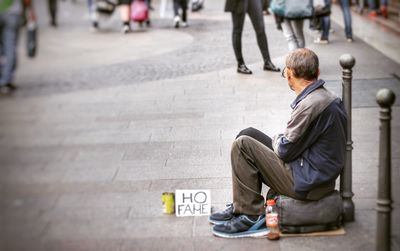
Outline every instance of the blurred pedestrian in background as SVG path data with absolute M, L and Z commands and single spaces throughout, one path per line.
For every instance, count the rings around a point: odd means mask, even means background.
M 345 35 L 348 42 L 353 42 L 352 22 L 350 8 L 350 0 L 339 0 L 339 4 L 340 4 L 344 20 L 345 28 Z M 326 15 L 322 17 L 321 18 L 321 27 L 322 29 L 320 38 L 317 38 L 314 42 L 318 44 L 328 44 L 329 42 L 330 24 L 330 15 Z M 331 0 L 325 0 L 326 7 L 327 6 L 330 10 L 331 6 Z
M 125 34 L 131 32 L 130 21 L 130 6 L 132 2 L 132 0 L 119 0 L 119 4 L 120 14 L 122 22 L 123 27 L 122 28 L 122 32 Z
M 345 35 L 348 42 L 353 42 L 352 23 L 350 7 L 350 0 L 339 0 L 344 20 L 345 28 Z
M 33 8 L 31 0 L 2 0 L 0 4 L 0 51 L 1 55 L 0 66 L 0 94 L 7 94 L 16 88 L 13 82 L 14 75 L 17 65 L 17 53 L 18 33 L 24 19 L 24 9 L 26 12 L 26 19 L 28 23 L 37 21 Z
M 173 0 L 174 18 L 174 24 L 175 28 L 179 28 L 181 24 L 182 27 L 186 27 L 188 26 L 187 21 L 187 16 L 188 0 Z M 181 16 L 180 14 L 181 11 Z
M 88 11 L 89 15 L 89 19 L 91 20 L 92 26 L 91 31 L 98 31 L 99 28 L 98 15 L 96 8 L 96 0 L 87 0 Z
M 232 42 L 236 59 L 238 65 L 237 72 L 243 74 L 252 74 L 252 72 L 245 64 L 244 59 L 242 53 L 242 34 L 245 18 L 245 14 L 248 13 L 256 33 L 257 40 L 264 62 L 263 70 L 274 71 L 279 72 L 280 70 L 271 62 L 265 30 L 264 19 L 263 15 L 262 2 L 259 0 L 226 0 L 225 7 L 225 12 L 231 12 L 232 14 L 233 31 L 232 32 Z
M 281 18 L 281 26 L 284 36 L 287 39 L 289 51 L 292 51 L 296 49 L 305 47 L 305 42 L 303 30 L 304 19 L 311 18 L 313 14 L 313 3 L 311 0 L 295 1 L 286 1 L 284 7 L 286 11 L 280 17 L 278 12 L 274 14 Z
M 315 42 L 313 43 L 320 44 L 328 44 L 329 42 L 330 21 L 330 14 L 328 15 L 323 16 L 320 18 L 321 30 L 321 36 L 313 41 Z M 325 8 L 331 9 L 331 4 L 332 4 L 331 0 L 324 0 L 325 6 Z
M 57 4 L 57 0 L 48 0 L 48 9 L 50 17 L 50 25 L 54 27 L 58 26 L 57 25 L 57 8 L 58 8 Z
M 378 8 L 377 1 L 375 0 L 368 0 L 368 6 L 370 11 L 368 14 L 368 16 L 373 17 L 377 17 L 375 16 L 381 15 L 386 18 L 388 18 L 388 8 L 387 10 L 388 1 L 386 0 L 380 0 L 380 7 L 378 11 Z
M 256 33 L 258 46 L 260 49 L 264 62 L 264 71 L 281 71 L 271 61 L 268 48 L 267 36 L 265 33 L 264 19 L 262 6 L 262 2 L 259 0 L 226 0 L 225 5 L 225 12 L 232 12 L 232 21 L 233 25 L 232 38 L 233 49 L 235 53 L 236 60 L 238 65 L 237 72 L 243 74 L 252 74 L 252 72 L 246 65 L 243 58 L 242 51 L 242 34 L 246 13 L 248 13 L 253 26 Z
M 269 15 L 270 14 L 268 8 L 269 10 L 270 1 L 268 0 L 262 0 L 262 6 L 263 12 L 265 15 Z

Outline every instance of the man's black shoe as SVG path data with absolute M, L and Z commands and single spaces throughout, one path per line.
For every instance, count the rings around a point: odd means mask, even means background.
M 218 225 L 225 223 L 225 222 L 230 220 L 234 217 L 233 210 L 233 203 L 229 204 L 226 204 L 227 208 L 222 211 L 217 212 L 210 215 L 209 218 L 209 222 L 213 224 Z
M 269 71 L 280 72 L 280 68 L 276 67 L 271 61 L 268 61 L 264 63 L 264 70 Z
M 250 69 L 249 70 L 245 64 L 239 64 L 237 70 L 238 73 L 245 74 L 252 74 L 252 71 Z

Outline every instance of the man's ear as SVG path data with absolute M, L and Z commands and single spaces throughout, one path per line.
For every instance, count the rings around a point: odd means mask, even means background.
M 317 78 L 319 78 L 320 74 L 320 70 L 318 68 Z
M 292 78 L 292 70 L 290 68 L 286 68 L 286 76 L 288 80 Z

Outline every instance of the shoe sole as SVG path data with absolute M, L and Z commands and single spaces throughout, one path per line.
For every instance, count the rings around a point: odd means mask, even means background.
M 275 69 L 263 68 L 264 71 L 279 72 L 280 72 L 280 69 Z
M 253 73 L 251 72 L 245 72 L 237 71 L 237 73 L 246 75 L 250 75 Z
M 324 42 L 318 41 L 314 41 L 314 44 L 321 44 L 326 45 L 324 44 L 329 44 L 329 42 L 322 41 Z
M 215 236 L 223 238 L 233 239 L 240 238 L 262 238 L 267 236 L 270 231 L 269 229 L 265 228 L 266 229 L 248 231 L 237 233 L 232 234 L 228 233 L 219 232 L 214 230 L 212 232 Z

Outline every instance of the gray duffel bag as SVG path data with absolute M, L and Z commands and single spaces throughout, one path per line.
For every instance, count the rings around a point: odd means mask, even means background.
M 339 192 L 335 190 L 318 201 L 305 201 L 297 200 L 281 195 L 277 196 L 276 204 L 278 209 L 280 230 L 283 233 L 304 233 L 333 230 L 340 228 L 342 225 L 343 203 Z

